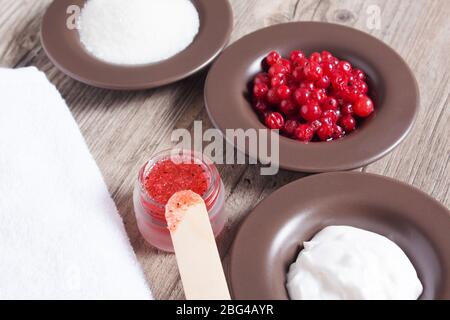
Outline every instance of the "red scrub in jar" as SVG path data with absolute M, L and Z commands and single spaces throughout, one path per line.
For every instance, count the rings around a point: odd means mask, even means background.
M 173 252 L 172 242 L 165 218 L 165 206 L 172 195 L 179 191 L 190 190 L 202 196 L 205 202 L 214 233 L 216 237 L 222 230 L 225 222 L 224 211 L 224 189 L 222 181 L 216 167 L 207 159 L 197 152 L 183 150 L 185 151 L 168 151 L 158 154 L 144 165 L 139 174 L 134 193 L 134 205 L 137 222 L 140 232 L 148 243 L 164 251 Z

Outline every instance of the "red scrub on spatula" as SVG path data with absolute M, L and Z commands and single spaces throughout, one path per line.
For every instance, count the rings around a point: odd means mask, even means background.
M 165 215 L 169 228 L 186 297 L 189 300 L 229 300 L 230 296 L 223 270 L 220 258 L 204 201 L 199 195 L 191 191 L 181 191 L 174 194 L 167 203 Z

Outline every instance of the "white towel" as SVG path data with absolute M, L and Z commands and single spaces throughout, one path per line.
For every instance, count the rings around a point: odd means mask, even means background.
M 111 198 L 101 175 L 68 108 L 57 90 L 40 71 L 34 68 L 17 69 L 0 69 L 0 299 L 150 299 L 151 295 L 126 233 L 121 219 Z

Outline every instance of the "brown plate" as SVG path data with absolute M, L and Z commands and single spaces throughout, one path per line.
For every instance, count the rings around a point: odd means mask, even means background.
M 285 56 L 295 49 L 302 49 L 308 54 L 314 51 L 328 50 L 338 57 L 349 61 L 366 72 L 369 78 L 370 95 L 375 102 L 376 110 L 375 114 L 364 122 L 360 129 L 338 141 L 305 144 L 285 137 L 280 138 L 280 166 L 285 169 L 306 172 L 321 172 L 347 170 L 361 167 L 379 159 L 391 151 L 406 137 L 412 126 L 419 107 L 419 93 L 416 81 L 409 67 L 397 53 L 381 41 L 363 32 L 340 25 L 316 22 L 298 22 L 278 25 L 263 29 L 244 37 L 226 49 L 210 70 L 205 87 L 205 101 L 208 112 L 214 125 L 222 131 L 229 129 L 265 128 L 249 104 L 247 87 L 251 80 L 261 69 L 261 61 L 270 50 L 277 50 Z
M 193 43 L 182 52 L 164 61 L 149 64 L 134 66 L 124 66 L 108 63 L 98 59 L 85 50 L 79 39 L 78 30 L 69 30 L 66 26 L 66 22 L 69 16 L 66 12 L 69 6 L 76 5 L 82 8 L 87 0 L 55 0 L 49 7 L 43 19 L 41 30 L 41 39 L 43 47 L 51 61 L 62 71 L 71 77 L 77 80 L 93 86 L 111 89 L 133 90 L 153 88 L 171 83 L 187 77 L 202 69 L 214 60 L 227 44 L 233 25 L 233 15 L 231 7 L 227 0 L 192 0 L 199 14 L 200 20 L 200 29 Z
M 385 177 L 369 174 L 349 172 L 345 173 L 329 173 L 312 176 L 296 181 L 278 190 L 258 205 L 246 219 L 239 230 L 232 247 L 229 269 L 229 279 L 234 299 L 263 299 L 276 300 L 289 299 L 285 285 L 288 268 L 295 260 L 302 247 L 302 243 L 309 240 L 324 227 L 332 225 L 349 225 L 378 233 L 389 238 L 401 247 L 413 263 L 425 290 L 420 299 L 450 299 L 450 213 L 443 205 L 424 193 L 410 186 Z

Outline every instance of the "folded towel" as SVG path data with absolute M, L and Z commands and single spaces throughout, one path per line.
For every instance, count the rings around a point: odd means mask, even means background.
M 150 299 L 151 295 L 126 233 L 121 219 L 111 198 L 101 175 L 68 108 L 55 87 L 46 79 L 45 75 L 34 68 L 17 69 L 0 69 L 0 299 Z

